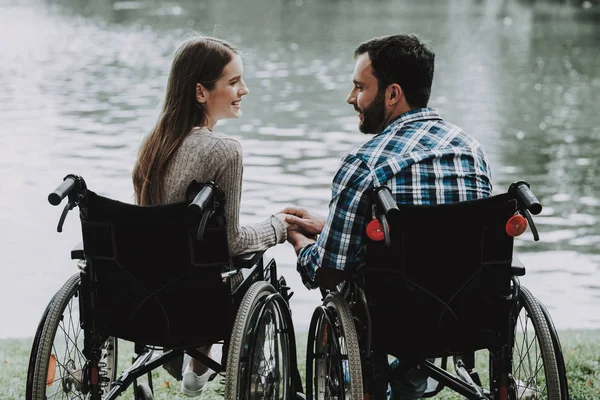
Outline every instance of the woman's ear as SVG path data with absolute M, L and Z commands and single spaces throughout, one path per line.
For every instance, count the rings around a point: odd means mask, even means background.
M 199 83 L 197 83 L 196 88 L 196 97 L 198 102 L 202 104 L 205 103 L 206 103 L 207 99 L 206 95 L 207 93 L 206 89 Z

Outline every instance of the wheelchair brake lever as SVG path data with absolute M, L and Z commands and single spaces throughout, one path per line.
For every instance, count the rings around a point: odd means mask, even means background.
M 525 217 L 530 227 L 535 241 L 539 241 L 539 235 L 537 229 L 535 225 L 532 217 L 531 214 L 528 209 L 523 207 L 520 211 Z
M 382 226 L 382 228 L 384 235 L 384 239 L 385 245 L 386 247 L 390 247 L 391 243 L 390 233 L 389 224 L 387 220 L 387 218 L 385 214 L 381 214 L 379 218 Z
M 74 202 L 76 201 L 70 200 L 65 206 L 60 217 L 57 228 L 57 232 L 62 232 L 63 225 L 67 215 L 69 211 L 73 209 L 76 205 L 78 203 Z
M 197 233 L 197 240 L 199 241 L 203 240 L 203 236 L 207 221 L 209 217 L 212 212 L 207 210 L 203 214 L 200 221 Z

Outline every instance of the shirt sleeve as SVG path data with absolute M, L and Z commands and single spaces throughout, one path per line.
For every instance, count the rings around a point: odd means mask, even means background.
M 240 226 L 240 206 L 242 191 L 243 163 L 243 152 L 240 144 L 236 141 L 229 139 L 218 144 L 213 151 L 215 158 L 221 165 L 217 178 L 217 182 L 225 194 L 225 209 L 229 247 L 231 256 L 264 250 L 275 245 L 281 240 L 286 238 L 285 229 L 283 225 L 273 217 L 252 225 Z
M 343 270 L 350 270 L 356 267 L 361 263 L 363 255 L 362 247 L 364 242 L 365 228 L 371 213 L 370 209 L 373 180 L 367 164 L 353 154 L 349 154 L 342 161 L 333 181 L 332 188 L 332 198 L 329 205 L 329 211 L 324 228 L 315 243 L 306 246 L 299 252 L 297 268 L 306 287 L 313 290 L 318 287 L 315 281 L 316 269 L 322 267 Z

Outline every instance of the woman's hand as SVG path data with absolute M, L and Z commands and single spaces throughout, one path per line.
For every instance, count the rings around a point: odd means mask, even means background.
M 292 228 L 287 220 L 288 215 L 287 215 L 283 213 L 279 213 L 274 215 L 283 225 L 286 230 L 287 231 L 288 231 Z

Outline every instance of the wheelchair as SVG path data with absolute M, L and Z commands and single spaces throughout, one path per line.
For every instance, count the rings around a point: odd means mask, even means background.
M 190 184 L 186 202 L 155 206 L 137 206 L 102 197 L 88 189 L 83 177 L 69 174 L 48 198 L 51 205 L 58 205 L 67 196 L 68 201 L 60 218 L 57 231 L 61 233 L 66 214 L 75 207 L 79 207 L 83 244 L 71 250 L 71 258 L 77 261 L 80 271 L 71 277 L 54 296 L 43 313 L 33 342 L 27 375 L 26 396 L 27 400 L 58 399 L 115 399 L 132 385 L 135 399 L 153 399 L 152 371 L 173 362 L 180 367 L 173 375 L 181 380 L 181 361 L 185 352 L 225 378 L 224 398 L 229 400 L 258 399 L 302 399 L 302 386 L 297 367 L 295 339 L 289 300 L 292 295 L 283 276 L 278 277 L 275 260 L 265 260 L 264 252 L 243 255 L 232 259 L 229 254 L 225 225 L 223 194 L 213 182 Z M 132 365 L 117 375 L 118 338 L 133 342 L 135 347 Z M 222 343 L 223 355 L 219 363 L 199 351 L 198 347 Z
M 309 327 L 306 366 L 306 399 L 386 399 L 390 392 L 390 382 L 409 371 L 416 371 L 427 378 L 427 388 L 422 397 L 435 397 L 445 387 L 468 399 L 569 399 L 565 365 L 558 335 L 546 307 L 518 281 L 526 269 L 513 255 L 513 240 L 529 226 L 536 241 L 540 239 L 531 214 L 540 214 L 542 207 L 525 181 L 512 183 L 508 192 L 483 199 L 440 205 L 397 205 L 389 188 L 382 186 L 374 190 L 373 199 L 376 209 L 375 228 L 369 235 L 364 265 L 351 272 L 320 267 L 315 275 L 323 297 L 323 303 L 315 309 Z M 449 372 L 449 358 L 456 373 Z

